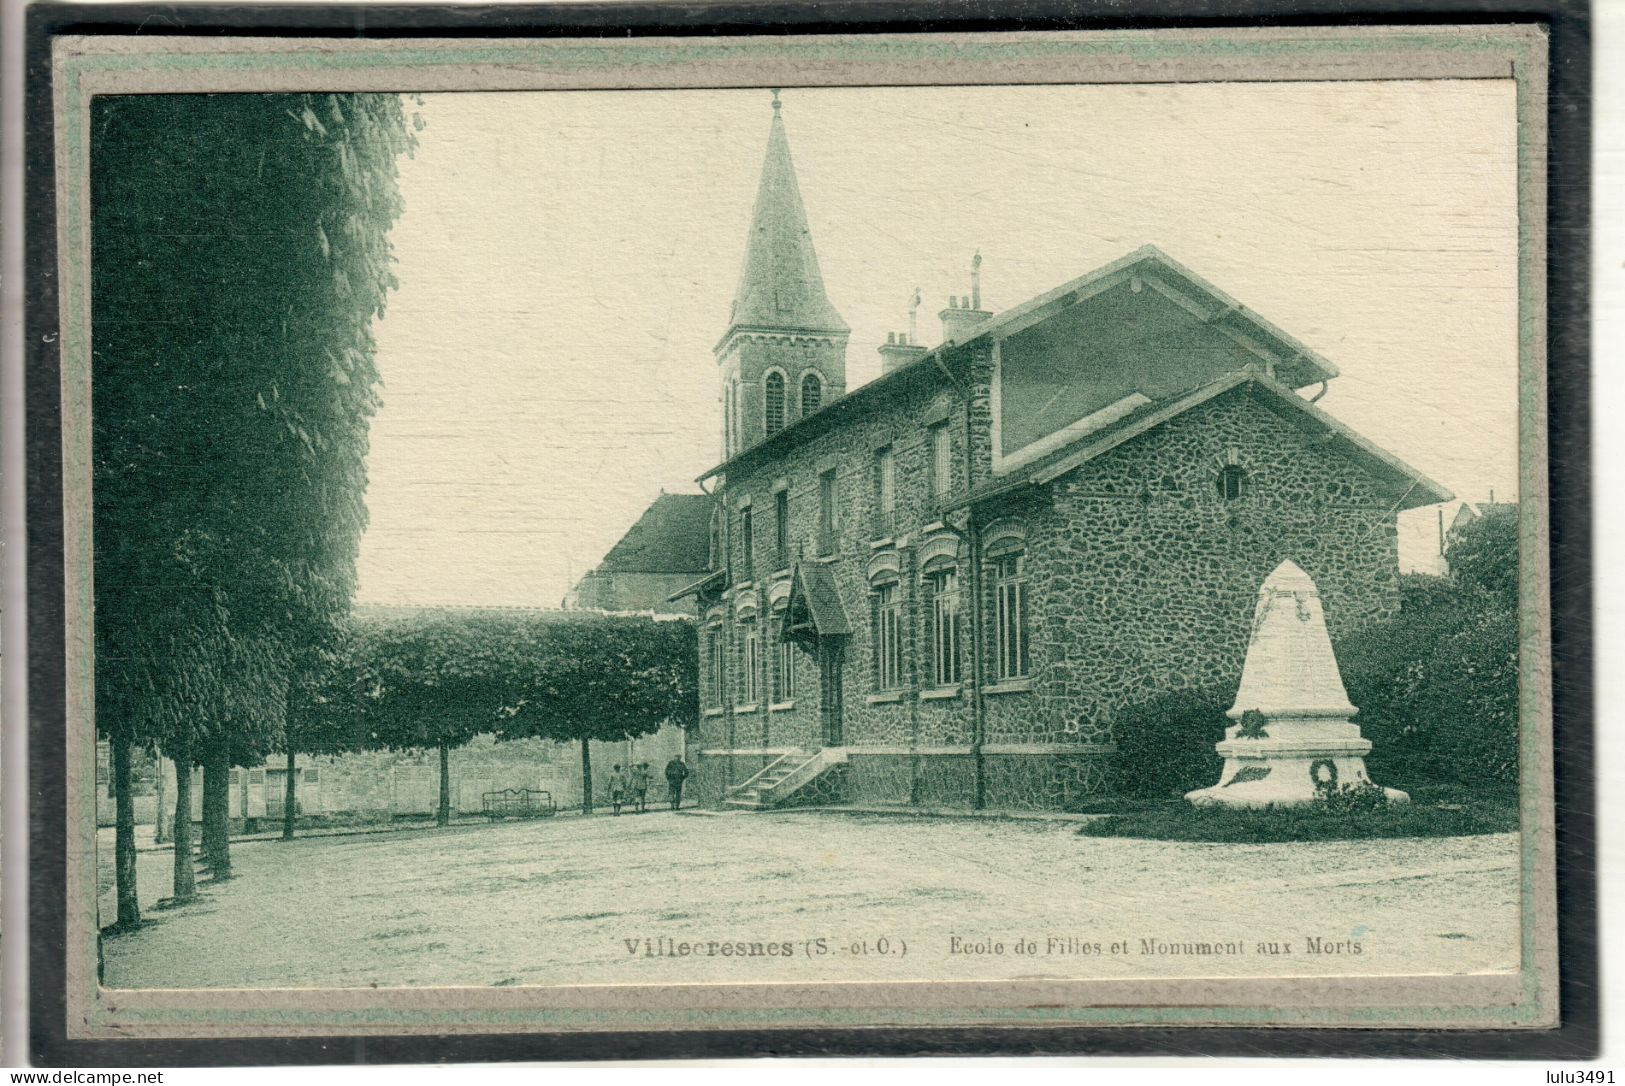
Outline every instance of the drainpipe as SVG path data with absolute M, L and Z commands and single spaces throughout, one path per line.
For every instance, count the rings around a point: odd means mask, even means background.
M 985 722 L 983 628 L 984 601 L 982 595 L 980 527 L 975 503 L 967 506 L 967 528 L 962 532 L 943 520 L 944 525 L 965 541 L 969 552 L 967 586 L 970 603 L 970 635 L 972 654 L 971 682 L 972 730 L 971 752 L 973 763 L 973 810 L 985 809 L 986 776 L 983 749 L 985 738 Z M 973 430 L 971 415 L 972 398 L 970 384 L 963 384 L 948 370 L 940 350 L 934 357 L 938 367 L 958 391 L 965 406 L 964 477 L 967 503 L 974 488 L 972 460 Z

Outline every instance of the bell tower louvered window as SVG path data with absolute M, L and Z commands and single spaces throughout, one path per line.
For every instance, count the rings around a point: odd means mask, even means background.
M 780 374 L 775 372 L 767 374 L 764 383 L 764 409 L 766 434 L 771 435 L 784 427 L 786 420 L 786 397 L 785 378 Z
M 821 407 L 823 384 L 821 379 L 816 373 L 810 373 L 803 377 L 801 384 L 801 416 L 805 417 L 814 413 Z

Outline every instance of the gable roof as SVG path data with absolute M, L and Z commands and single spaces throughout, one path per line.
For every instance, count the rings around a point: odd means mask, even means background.
M 609 551 L 595 569 L 594 573 L 701 573 L 707 571 L 709 555 L 709 527 L 713 498 L 704 494 L 662 494 L 645 511 L 639 519 Z
M 1185 299 L 1204 310 L 1203 319 L 1237 337 L 1251 341 L 1291 363 L 1297 371 L 1291 387 L 1302 387 L 1333 378 L 1340 373 L 1335 365 L 1152 244 L 1146 244 L 1130 253 L 1001 313 L 975 329 L 960 342 L 968 343 L 994 333 L 1009 333 L 1114 285 L 1148 273 L 1160 273 L 1188 292 Z
M 773 451 L 786 449 L 833 424 L 850 411 L 902 387 L 910 378 L 923 376 L 940 382 L 949 380 L 941 371 L 945 353 L 989 336 L 1005 337 L 1035 324 L 1089 296 L 1148 274 L 1153 285 L 1169 279 L 1168 288 L 1183 303 L 1201 310 L 1203 320 L 1254 349 L 1287 360 L 1288 368 L 1280 374 L 1293 389 L 1329 380 L 1340 372 L 1332 363 L 1274 325 L 1253 313 L 1226 293 L 1149 243 L 1122 257 L 990 318 L 957 340 L 944 341 L 912 361 L 884 373 L 729 458 L 698 477 L 703 481 Z
M 1093 431 L 1089 432 L 1051 454 L 1001 478 L 969 498 L 967 505 L 1028 485 L 1045 485 L 1126 443 L 1229 392 L 1244 389 L 1283 418 L 1338 445 L 1343 453 L 1389 484 L 1400 511 L 1453 499 L 1450 491 L 1399 460 L 1280 383 L 1249 368 L 1183 394 L 1149 402 Z

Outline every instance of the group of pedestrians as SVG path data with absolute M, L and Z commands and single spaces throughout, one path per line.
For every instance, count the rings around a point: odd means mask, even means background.
M 649 763 L 643 762 L 633 766 L 615 765 L 609 779 L 613 814 L 620 815 L 623 806 L 631 806 L 636 813 L 647 811 L 647 796 L 652 778 Z M 676 811 L 680 807 L 683 784 L 690 771 L 681 757 L 674 756 L 667 764 L 664 771 L 668 784 L 668 796 L 671 810 Z

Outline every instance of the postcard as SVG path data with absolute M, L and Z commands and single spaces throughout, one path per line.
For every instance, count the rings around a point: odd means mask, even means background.
M 67 654 L 67 1032 L 80 1039 L 1015 1026 L 1245 1026 L 1543 1030 L 1557 1025 L 1545 363 L 1546 35 L 1526 25 L 950 34 L 414 40 L 67 36 L 54 52 Z

